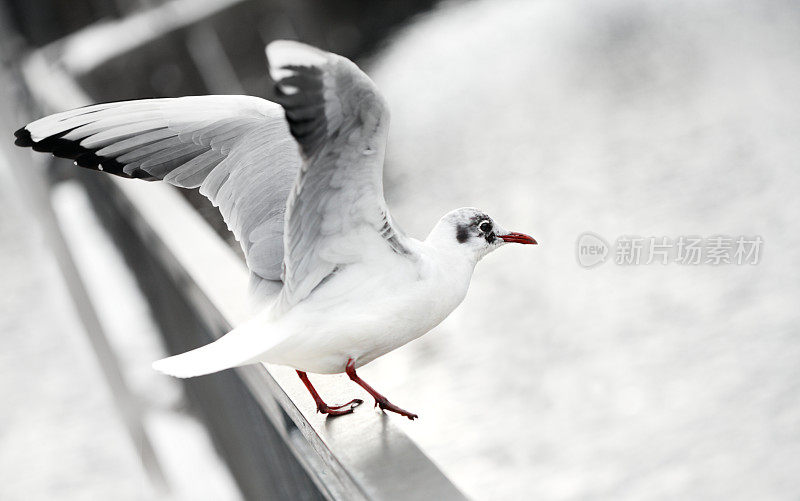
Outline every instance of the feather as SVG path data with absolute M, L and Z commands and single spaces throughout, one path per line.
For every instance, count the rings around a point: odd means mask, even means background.
M 248 255 L 250 248 L 260 242 L 255 233 L 274 240 L 274 231 L 258 233 L 260 227 L 282 227 L 285 202 L 301 162 L 280 106 L 259 98 L 247 96 L 193 96 L 173 99 L 153 99 L 99 104 L 48 116 L 27 125 L 16 133 L 16 144 L 75 160 L 78 166 L 106 172 L 124 177 L 152 180 L 160 179 L 179 187 L 198 187 L 219 208 L 229 227 L 241 243 L 249 264 L 266 280 L 279 280 L 282 252 L 260 252 L 252 257 Z M 252 211 L 252 207 L 266 206 L 267 210 Z M 275 245 L 267 244 L 258 248 L 275 249 Z

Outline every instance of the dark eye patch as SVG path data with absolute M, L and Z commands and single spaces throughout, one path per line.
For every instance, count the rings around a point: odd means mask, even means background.
M 457 228 L 457 232 L 456 236 L 457 240 L 459 243 L 463 243 L 467 241 L 469 237 L 469 231 L 467 227 L 460 224 Z

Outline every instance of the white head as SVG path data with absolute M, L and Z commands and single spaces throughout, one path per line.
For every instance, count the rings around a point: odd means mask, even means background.
M 439 246 L 452 247 L 459 250 L 464 250 L 474 257 L 475 262 L 494 250 L 507 243 L 538 244 L 533 238 L 525 234 L 507 231 L 481 210 L 475 208 L 467 207 L 454 210 L 443 216 L 428 236 L 427 241 L 434 242 Z

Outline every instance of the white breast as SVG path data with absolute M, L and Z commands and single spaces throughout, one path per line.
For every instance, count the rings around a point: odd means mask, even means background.
M 451 263 L 442 266 L 442 257 L 432 252 L 422 252 L 420 261 L 412 262 L 404 258 L 388 258 L 346 267 L 334 275 L 309 297 L 276 321 L 275 328 L 287 334 L 285 340 L 261 356 L 261 361 L 292 366 L 300 370 L 317 373 L 342 373 L 349 358 L 354 359 L 358 367 L 423 335 L 447 317 L 465 296 L 472 273 L 472 265 L 468 263 Z

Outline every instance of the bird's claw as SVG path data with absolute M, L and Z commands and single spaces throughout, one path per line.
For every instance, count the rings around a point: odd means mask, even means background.
M 405 410 L 397 406 L 384 398 L 385 399 L 375 399 L 375 406 L 379 407 L 383 410 L 393 412 L 406 417 L 413 421 L 413 420 L 418 418 L 418 415 Z
M 364 400 L 358 399 L 354 399 L 349 402 L 345 404 L 337 406 L 329 406 L 325 404 L 319 405 L 317 407 L 317 412 L 319 413 L 326 414 L 332 416 L 337 416 L 349 414 L 353 412 L 355 408 L 362 404 Z

